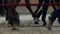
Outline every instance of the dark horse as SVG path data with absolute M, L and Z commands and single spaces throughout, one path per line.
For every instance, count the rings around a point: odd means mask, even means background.
M 6 12 L 5 16 L 6 14 L 6 19 L 8 22 L 9 25 L 10 23 L 13 28 L 11 29 L 15 30 L 16 29 L 16 25 L 19 25 L 20 24 L 19 15 L 16 10 L 15 8 L 18 6 L 2 6 L 4 7 L 0 7 L 0 15 L 2 15 L 3 17 L 5 11 Z M 0 0 L 0 4 L 18 4 L 20 1 L 21 0 Z
M 6 10 L 6 19 L 9 23 L 9 25 L 10 23 L 13 28 L 14 31 L 16 29 L 16 25 L 19 25 L 20 24 L 19 15 L 16 10 L 15 8 L 18 6 L 4 6 L 4 9 L 3 8 L 2 6 L 1 9 L 2 10 L 6 9 L 4 10 Z M 1 4 L 17 4 L 22 0 L 0 0 L 1 2 Z M 30 5 L 30 1 L 29 0 L 25 0 L 26 4 L 25 6 L 26 6 L 32 15 L 33 17 L 33 12 Z M 3 1 L 5 2 L 2 2 Z

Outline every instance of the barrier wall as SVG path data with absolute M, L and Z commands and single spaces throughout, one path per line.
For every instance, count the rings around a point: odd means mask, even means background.
M 24 6 L 19 6 L 15 9 L 17 10 L 19 14 L 30 14 L 29 10 Z M 38 0 L 30 0 L 30 3 L 33 4 L 38 4 Z M 49 14 L 53 11 L 52 7 L 50 6 L 47 12 Z M 33 11 L 35 11 L 37 7 L 35 6 L 33 6 L 31 7 Z M 24 0 L 20 0 L 22 1 L 18 4 L 25 4 Z
M 29 10 L 24 6 L 22 7 L 23 6 L 18 6 L 16 9 L 19 14 L 30 14 Z M 47 12 L 49 15 L 53 10 L 53 8 L 50 6 Z M 36 6 L 32 6 L 32 10 L 35 11 L 37 7 Z

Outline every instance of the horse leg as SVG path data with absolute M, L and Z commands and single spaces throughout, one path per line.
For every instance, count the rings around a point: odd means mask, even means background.
M 60 23 L 60 15 L 58 18 L 58 22 Z
M 4 12 L 3 7 L 0 7 L 0 15 L 3 16 L 4 16 Z
M 16 23 L 18 27 L 20 24 L 19 15 L 15 8 L 13 6 L 12 10 L 13 8 L 13 12 L 14 18 L 17 23 Z
M 27 10 L 28 9 L 32 15 L 33 18 L 34 16 L 34 14 L 31 8 L 30 1 L 29 0 L 25 0 Z
M 16 21 L 14 20 L 13 11 L 12 7 L 9 7 L 8 10 L 8 15 L 10 19 L 9 22 L 10 20 L 13 28 L 11 29 L 16 29 Z
M 16 12 L 16 9 L 15 9 L 18 6 L 10 7 L 11 9 L 10 10 L 11 10 L 10 12 L 8 11 L 9 12 L 7 16 L 9 15 L 9 13 L 11 14 L 12 13 L 13 16 L 15 16 L 14 18 L 18 20 L 15 20 L 15 22 L 17 22 L 16 24 L 18 23 L 19 24 L 20 22 L 18 13 Z M 8 0 L 8 2 L 7 2 L 8 4 L 18 4 L 21 0 Z M 9 24 L 11 24 L 8 17 L 7 17 L 8 19 L 7 20 L 9 21 Z M 11 19 L 11 15 L 10 15 L 10 19 Z M 9 8 L 8 8 L 9 9 Z M 11 12 L 12 11 L 12 12 Z M 11 13 L 10 12 L 11 12 Z M 17 16 L 16 15 L 17 15 Z

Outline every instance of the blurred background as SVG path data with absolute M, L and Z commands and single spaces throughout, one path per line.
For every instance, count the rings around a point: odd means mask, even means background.
M 19 14 L 30 14 L 29 10 L 24 6 L 17 6 L 16 10 L 17 10 Z M 30 4 L 38 4 L 38 0 L 30 0 Z M 49 15 L 53 10 L 53 9 L 50 5 L 49 8 L 47 12 Z M 31 6 L 32 10 L 35 11 L 37 7 L 38 6 Z M 25 1 L 24 0 L 20 0 L 22 1 L 18 4 L 25 4 Z

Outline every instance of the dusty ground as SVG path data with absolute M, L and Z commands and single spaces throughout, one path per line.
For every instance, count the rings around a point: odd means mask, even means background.
M 57 19 L 54 23 L 51 31 L 46 28 L 47 27 L 42 27 L 42 20 L 39 25 L 37 25 L 33 24 L 33 20 L 31 16 L 32 15 L 21 15 L 20 17 L 21 21 L 21 25 L 19 26 L 22 26 L 17 28 L 20 30 L 13 31 L 12 32 L 11 27 L 1 27 L 0 25 L 0 34 L 60 34 L 60 25 L 57 21 Z M 4 22 L 5 18 L 3 17 L 0 18 L 0 23 Z M 47 23 L 48 22 L 48 18 L 47 17 L 50 15 L 47 15 L 46 19 Z M 40 17 L 40 19 L 41 19 L 41 18 Z M 25 27 L 22 27 L 23 26 Z M 54 26 L 55 26 L 55 27 L 54 28 Z

